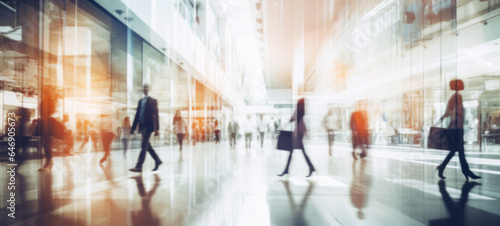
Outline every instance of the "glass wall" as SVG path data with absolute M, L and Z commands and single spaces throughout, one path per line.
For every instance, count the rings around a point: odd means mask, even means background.
M 100 120 L 102 114 L 113 115 L 116 121 L 118 116 L 114 113 L 119 102 L 113 99 L 113 94 L 114 86 L 112 77 L 111 62 L 111 35 L 110 33 L 112 24 L 107 21 L 104 15 L 90 15 L 85 8 L 67 2 L 65 11 L 66 19 L 61 22 L 61 28 L 63 31 L 60 35 L 61 40 L 58 45 L 64 50 L 56 54 L 62 58 L 60 61 L 55 62 L 54 67 L 63 69 L 57 72 L 56 86 L 63 91 L 60 101 L 63 108 L 58 113 L 68 115 L 69 124 L 72 130 L 77 132 L 77 139 L 82 142 L 86 140 L 88 135 L 92 136 L 94 141 L 99 139 L 99 132 L 101 129 L 101 124 Z M 51 33 L 53 28 L 51 27 L 44 27 L 44 32 Z M 74 151 L 88 151 L 88 149 L 78 150 L 78 148 Z M 97 144 L 93 146 L 100 148 Z M 88 129 L 88 134 L 84 131 Z
M 449 98 L 454 92 L 449 89 L 449 81 L 453 79 L 462 79 L 465 84 L 465 90 L 461 92 L 465 111 L 464 126 L 464 136 L 467 151 L 500 152 L 499 114 L 500 50 L 500 33 L 496 27 L 500 22 L 498 11 L 500 1 L 494 0 L 484 1 L 440 0 L 436 1 L 416 0 L 399 0 L 397 1 L 363 1 L 359 3 L 345 1 L 339 5 L 337 26 L 334 26 L 330 42 L 323 48 L 331 50 L 318 57 L 317 64 L 321 63 L 323 59 L 329 59 L 327 69 L 333 73 L 329 79 L 333 79 L 336 103 L 347 112 L 342 113 L 342 128 L 338 133 L 339 140 L 350 141 L 350 129 L 348 125 L 350 114 L 354 109 L 358 100 L 366 100 L 368 109 L 372 143 L 376 145 L 394 145 L 420 148 L 426 147 L 429 128 L 435 124 L 444 113 Z M 447 127 L 449 121 L 445 120 L 441 126 Z
M 171 93 L 169 88 L 170 86 L 170 72 L 167 61 L 170 60 L 160 52 L 147 43 L 143 42 L 142 58 L 143 62 L 143 83 L 150 84 L 150 96 L 154 97 L 157 100 L 159 113 L 159 121 L 161 133 L 164 139 L 168 139 L 168 131 L 169 123 L 173 118 L 170 112 L 170 101 Z
M 132 30 L 125 24 L 97 6 L 91 1 L 67 1 L 48 0 L 35 3 L 24 1 L 7 1 L 6 5 L 0 5 L 0 77 L 0 127 L 5 128 L 6 115 L 10 112 L 23 113 L 24 121 L 28 124 L 40 117 L 40 102 L 43 97 L 42 93 L 57 95 L 57 112 L 50 116 L 62 121 L 73 132 L 75 140 L 74 152 L 96 151 L 101 149 L 99 141 L 103 123 L 101 119 L 106 115 L 112 116 L 113 131 L 119 136 L 123 119 L 128 116 L 132 121 L 137 109 L 137 102 L 143 97 L 142 87 L 145 83 L 150 85 L 150 96 L 158 100 L 160 128 L 161 137 L 154 140 L 153 145 L 171 145 L 176 142 L 172 135 L 172 121 L 175 111 L 181 111 L 191 128 L 192 123 L 197 121 L 201 134 L 200 141 L 209 140 L 214 119 L 221 116 L 221 99 L 190 73 L 191 65 L 180 66 L 172 62 L 165 48 L 160 50 Z M 33 157 L 40 157 L 41 152 L 35 135 L 33 136 L 30 152 Z M 6 137 L 2 137 L 0 144 L 5 145 Z M 120 142 L 116 142 L 113 147 L 121 148 Z M 6 146 L 1 146 L 1 151 L 6 151 Z M 84 145 L 88 141 L 94 145 Z M 1 129 L 0 136 L 6 132 Z M 56 150 L 56 155 L 63 154 Z M 174 1 L 180 3 L 186 1 Z

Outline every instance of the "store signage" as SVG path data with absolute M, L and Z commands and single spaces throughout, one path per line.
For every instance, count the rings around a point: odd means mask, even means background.
M 293 105 L 291 104 L 276 104 L 275 103 L 274 108 L 293 108 Z
M 371 12 L 372 18 L 369 18 L 361 22 L 355 27 L 350 35 L 344 36 L 344 39 L 348 45 L 354 52 L 359 53 L 361 50 L 369 45 L 373 39 L 377 38 L 381 33 L 394 24 L 397 23 L 400 18 L 396 4 L 393 3 L 381 10 L 385 10 L 381 13 L 377 12 Z M 368 18 L 370 16 L 367 14 Z

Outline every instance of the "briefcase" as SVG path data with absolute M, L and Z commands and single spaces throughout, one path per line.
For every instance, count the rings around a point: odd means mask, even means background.
M 286 151 L 292 151 L 293 149 L 292 136 L 293 138 L 293 132 L 291 131 L 280 130 L 279 133 L 277 145 L 277 149 L 279 150 Z
M 449 139 L 447 133 L 448 129 L 436 127 L 431 127 L 430 130 L 428 138 L 428 148 L 432 149 L 449 150 L 450 150 L 449 143 Z

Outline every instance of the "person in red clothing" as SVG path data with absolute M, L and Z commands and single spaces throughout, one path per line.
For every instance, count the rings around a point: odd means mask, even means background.
M 357 159 L 355 149 L 356 151 L 356 147 L 360 147 L 362 149 L 362 153 L 360 155 L 361 158 L 365 158 L 367 154 L 366 150 L 368 147 L 368 140 L 369 136 L 368 129 L 367 115 L 365 109 L 365 103 L 361 99 L 358 103 L 358 109 L 352 113 L 350 121 L 350 125 L 352 132 L 352 140 L 353 150 L 352 155 L 354 159 Z

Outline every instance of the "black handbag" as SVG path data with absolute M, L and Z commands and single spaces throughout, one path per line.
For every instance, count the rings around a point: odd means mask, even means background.
M 293 149 L 292 136 L 293 138 L 293 132 L 291 131 L 280 130 L 279 133 L 277 145 L 277 149 L 279 150 L 286 151 L 292 151 Z
M 44 134 L 43 135 L 44 130 L 40 131 L 38 129 L 43 128 L 43 126 L 47 126 L 48 127 L 45 131 L 49 137 L 53 137 L 57 139 L 64 140 L 65 138 L 66 133 L 66 129 L 63 123 L 58 120 L 54 118 L 48 118 L 48 124 L 44 124 L 42 119 L 35 119 L 32 124 L 31 128 L 33 129 L 32 134 L 34 136 L 43 136 Z
M 431 149 L 450 150 L 449 144 L 448 129 L 444 128 L 436 127 L 436 125 L 440 123 L 442 120 L 441 118 L 434 126 L 430 128 L 430 130 L 428 138 L 428 143 L 427 147 Z

